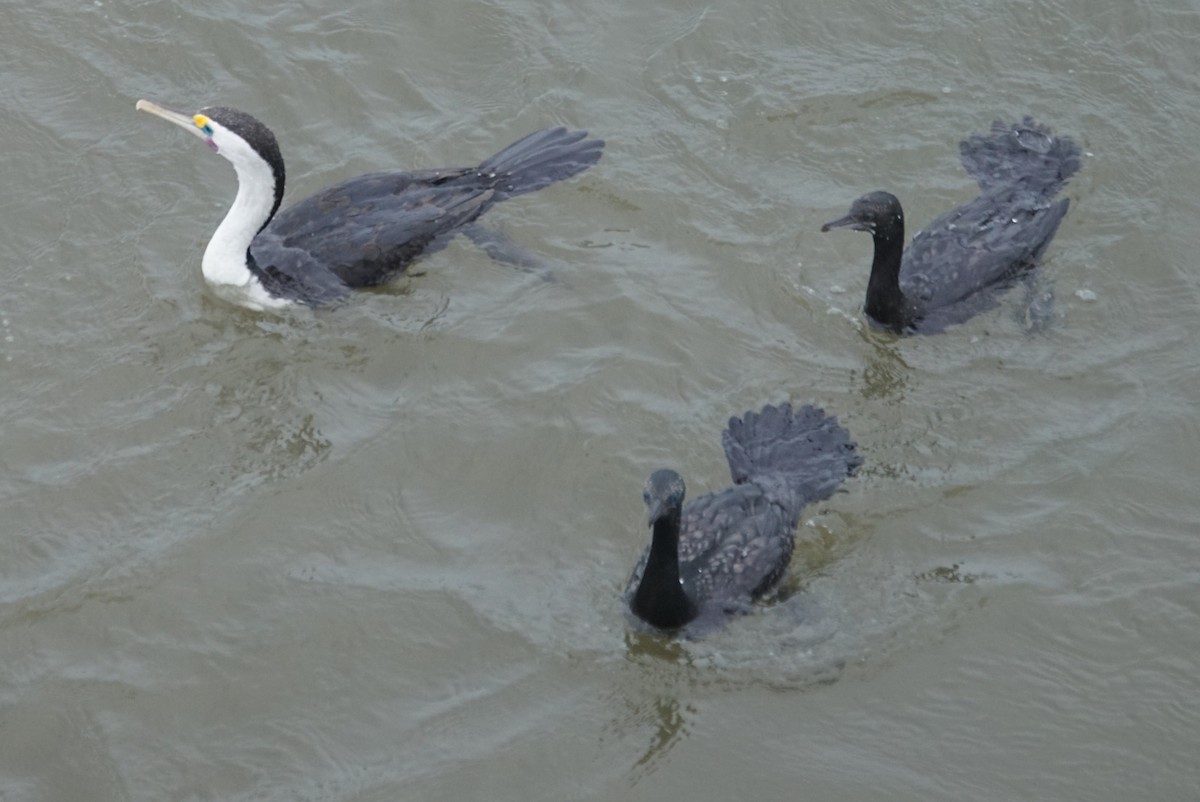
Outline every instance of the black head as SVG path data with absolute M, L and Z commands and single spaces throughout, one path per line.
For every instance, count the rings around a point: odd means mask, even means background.
M 197 113 L 217 122 L 246 141 L 265 160 L 273 166 L 277 163 L 282 164 L 282 158 L 279 146 L 274 134 L 266 125 L 248 113 L 228 107 L 212 106 L 201 110 Z
M 243 140 L 270 166 L 275 179 L 276 199 L 271 213 L 272 217 L 281 205 L 285 183 L 285 171 L 283 158 L 276 138 L 270 128 L 248 113 L 228 107 L 212 106 L 200 110 L 196 116 L 206 118 L 217 123 L 229 132 L 235 134 Z
M 837 228 L 849 228 L 853 230 L 866 231 L 876 235 L 885 234 L 897 228 L 903 231 L 903 212 L 899 200 L 893 195 L 885 191 L 876 191 L 863 196 L 854 201 L 847 215 L 822 225 L 821 231 L 825 232 Z
M 644 487 L 643 498 L 648 510 L 648 523 L 652 525 L 670 512 L 679 512 L 685 495 L 685 485 L 681 476 L 674 471 L 667 469 L 660 469 L 651 474 Z

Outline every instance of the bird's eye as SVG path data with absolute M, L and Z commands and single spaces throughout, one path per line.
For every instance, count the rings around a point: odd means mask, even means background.
M 213 134 L 213 129 L 211 125 L 205 125 L 202 129 L 204 133 L 210 136 Z

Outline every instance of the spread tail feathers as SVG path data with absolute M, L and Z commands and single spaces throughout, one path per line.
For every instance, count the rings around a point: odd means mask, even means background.
M 539 130 L 520 139 L 486 160 L 478 168 L 479 173 L 495 175 L 498 200 L 534 191 L 575 175 L 598 162 L 605 144 L 603 140 L 587 138 L 588 132 L 557 127 Z
M 1052 198 L 1079 168 L 1082 153 L 1080 147 L 1070 138 L 1053 136 L 1049 128 L 1026 116 L 1019 122 L 1009 124 L 996 120 L 988 134 L 975 134 L 960 143 L 960 158 L 965 169 L 978 183 L 984 192 L 999 187 L 1021 187 L 1037 193 L 1046 199 Z
M 795 410 L 786 403 L 779 406 L 765 406 L 760 413 L 748 412 L 740 418 L 731 418 L 722 438 L 733 481 L 738 484 L 752 481 L 765 487 L 783 485 L 794 495 L 795 514 L 806 504 L 830 497 L 846 479 L 854 474 L 862 461 L 847 430 L 821 409 L 806 404 Z

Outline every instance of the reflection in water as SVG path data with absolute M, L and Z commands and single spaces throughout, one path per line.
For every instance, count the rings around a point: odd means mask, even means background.
M 665 759 L 671 752 L 689 733 L 688 722 L 698 714 L 694 705 L 682 703 L 675 695 L 663 694 L 635 700 L 624 696 L 620 699 L 620 713 L 614 717 L 606 729 L 612 732 L 619 741 L 629 740 L 632 735 L 638 755 L 628 770 L 627 776 L 631 786 L 650 776 L 665 764 Z
M 622 712 L 611 722 L 610 728 L 623 736 L 631 730 L 638 732 L 638 742 L 649 730 L 649 743 L 643 748 L 631 767 L 630 780 L 632 785 L 656 771 L 670 752 L 688 734 L 686 713 L 693 717 L 697 711 L 691 704 L 681 704 L 676 691 L 681 689 L 680 679 L 692 666 L 691 656 L 681 642 L 649 633 L 627 632 L 625 636 L 628 666 L 637 674 L 637 682 L 623 683 L 620 691 Z M 645 691 L 645 696 L 632 697 L 630 691 Z M 658 677 L 662 682 L 653 682 Z
M 686 719 L 681 711 L 679 701 L 672 697 L 659 697 L 647 705 L 655 724 L 655 731 L 650 744 L 634 765 L 632 772 L 632 779 L 634 783 L 653 772 L 675 745 L 682 740 L 687 731 L 685 727 Z M 687 712 L 694 715 L 696 710 L 688 705 Z
M 793 588 L 747 616 L 731 619 L 730 626 L 704 640 L 681 640 L 650 633 L 626 632 L 626 669 L 612 695 L 618 707 L 607 729 L 623 740 L 632 740 L 637 751 L 628 773 L 632 785 L 658 770 L 672 750 L 690 734 L 690 725 L 702 714 L 692 698 L 756 687 L 788 692 L 801 692 L 838 681 L 847 665 L 846 649 L 854 646 L 838 642 L 839 623 L 811 593 Z
M 1014 317 L 1026 332 L 1032 334 L 1045 332 L 1056 323 L 1058 315 L 1056 309 L 1054 289 L 1051 281 L 1038 270 L 1023 277 L 1022 283 L 1026 289 L 1023 302 L 1018 305 Z
M 859 330 L 860 335 L 871 348 L 873 355 L 861 373 L 862 387 L 860 391 L 864 399 L 871 400 L 879 399 L 895 404 L 904 401 L 910 367 L 903 360 L 896 345 L 902 339 L 896 335 L 864 325 Z
M 690 660 L 689 656 L 679 641 L 648 632 L 638 632 L 628 631 L 625 636 L 627 653 L 630 660 L 636 660 L 642 657 L 648 657 L 675 664 L 687 664 Z
M 249 478 L 254 482 L 299 476 L 324 459 L 332 449 L 332 443 L 317 427 L 316 416 L 276 387 L 264 383 L 257 386 L 226 386 L 216 389 L 214 408 L 217 420 L 231 432 L 230 436 L 244 444 L 220 470 L 238 482 Z
M 963 572 L 959 563 L 954 563 L 949 566 L 938 566 L 920 573 L 916 577 L 917 581 L 972 584 L 985 577 L 980 574 Z

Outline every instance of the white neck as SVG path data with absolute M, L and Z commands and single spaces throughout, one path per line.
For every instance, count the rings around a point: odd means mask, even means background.
M 274 177 L 270 166 L 255 154 L 252 158 L 234 158 L 227 156 L 236 169 L 238 180 L 238 192 L 233 204 L 208 243 L 202 261 L 202 271 L 205 279 L 212 285 L 231 285 L 249 290 L 262 288 L 247 266 L 247 254 L 255 235 L 266 221 L 274 203 Z

